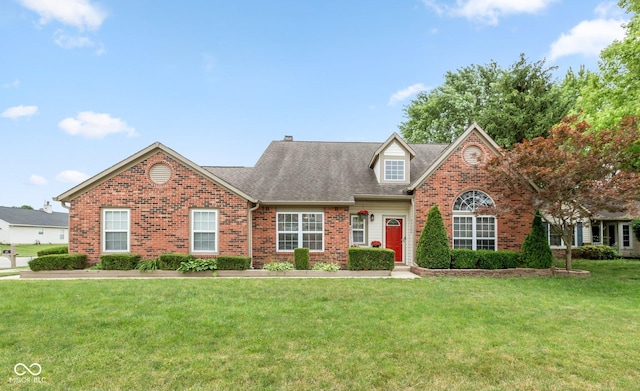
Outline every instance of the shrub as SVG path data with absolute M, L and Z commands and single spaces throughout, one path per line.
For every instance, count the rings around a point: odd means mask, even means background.
M 349 247 L 348 268 L 350 270 L 393 270 L 395 263 L 395 253 L 393 250 L 381 248 L 361 248 Z
M 476 251 L 478 258 L 478 267 L 481 269 L 497 269 L 502 268 L 503 263 L 501 257 L 497 251 L 485 250 Z
M 451 249 L 451 269 L 472 269 L 477 268 L 478 264 L 478 257 L 475 251 L 468 249 Z
M 437 205 L 433 205 L 429 211 L 426 222 L 419 239 L 416 251 L 416 259 L 417 263 L 420 267 L 427 268 L 443 269 L 451 267 L 451 263 L 449 242 L 440 211 Z
M 502 258 L 502 268 L 518 268 L 521 264 L 521 253 L 514 251 L 498 251 Z
M 598 260 L 605 260 L 616 259 L 618 256 L 617 251 L 612 247 L 604 245 L 585 245 L 576 249 L 580 252 L 580 257 L 587 259 Z
M 187 262 L 196 258 L 190 254 L 161 254 L 158 259 L 158 265 L 161 270 L 177 270 L 180 266 L 182 262 Z
M 310 257 L 308 248 L 294 248 L 294 259 L 295 269 L 300 270 L 308 270 L 310 266 Z
M 138 265 L 137 269 L 141 271 L 142 272 L 153 271 L 158 270 L 159 267 L 157 259 L 153 259 L 151 260 L 143 260 L 138 263 Z
M 68 252 L 68 247 L 69 246 L 66 245 L 62 246 L 58 246 L 45 249 L 41 250 L 37 252 L 37 256 L 39 257 L 47 255 L 58 254 L 67 254 Z
M 35 258 L 27 263 L 32 271 L 49 270 L 75 270 L 87 268 L 87 256 L 83 254 L 53 254 Z
M 186 262 L 182 262 L 180 266 L 177 270 L 182 273 L 191 272 L 195 272 L 213 270 L 217 270 L 217 263 L 215 259 L 194 259 Z
M 272 262 L 263 265 L 263 269 L 265 270 L 272 271 L 277 271 L 279 272 L 284 271 L 295 270 L 295 265 L 289 262 Z
M 136 269 L 141 258 L 139 255 L 133 254 L 107 254 L 100 257 L 103 270 L 132 270 Z
M 251 258 L 242 256 L 219 256 L 217 259 L 217 270 L 246 270 L 250 268 L 251 262 Z
M 553 262 L 553 255 L 547 239 L 547 234 L 540 213 L 536 211 L 532 224 L 531 230 L 523 242 L 521 249 L 521 259 L 523 267 L 544 269 L 552 266 Z
M 341 269 L 340 265 L 336 263 L 332 263 L 316 262 L 312 268 L 312 270 L 326 271 L 335 272 Z

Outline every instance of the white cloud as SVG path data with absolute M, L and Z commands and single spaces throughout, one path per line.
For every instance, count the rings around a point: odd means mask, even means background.
M 82 30 L 87 29 L 92 30 L 96 30 L 100 27 L 107 15 L 98 5 L 92 4 L 90 0 L 18 0 L 23 6 L 37 13 L 40 17 L 39 24 L 44 25 L 53 20 L 55 20 L 63 24 L 76 27 Z
M 27 106 L 19 105 L 7 109 L 0 115 L 3 117 L 12 119 L 16 119 L 20 117 L 31 116 L 37 113 L 39 107 L 35 106 Z
M 545 9 L 551 4 L 558 0 L 457 0 L 454 7 L 441 4 L 435 0 L 423 0 L 424 4 L 435 11 L 438 15 L 447 14 L 454 16 L 464 17 L 470 20 L 476 20 L 489 25 L 497 25 L 501 17 L 516 14 L 535 14 Z
M 550 50 L 548 58 L 551 62 L 561 57 L 578 54 L 589 57 L 597 57 L 603 49 L 610 45 L 615 40 L 620 40 L 624 38 L 625 31 L 622 25 L 625 21 L 621 19 L 596 19 L 581 22 L 570 30 L 570 32 L 562 34 L 556 41 L 551 44 Z
M 62 30 L 57 30 L 54 34 L 54 40 L 55 44 L 65 49 L 86 48 L 96 48 L 96 54 L 100 55 L 104 54 L 104 46 L 99 43 L 95 43 L 93 40 L 86 36 L 72 36 L 68 35 Z
M 388 103 L 389 106 L 393 106 L 397 103 L 402 101 L 418 93 L 418 92 L 425 91 L 431 89 L 430 87 L 426 87 L 423 83 L 419 83 L 408 87 L 402 90 L 398 91 L 391 96 Z
M 66 170 L 56 175 L 56 181 L 64 183 L 79 183 L 84 181 L 89 178 L 89 175 L 78 171 L 72 170 Z
M 34 185 L 45 185 L 47 184 L 47 180 L 43 177 L 35 174 L 32 174 L 29 179 L 29 183 L 33 184 Z
M 121 133 L 125 133 L 130 137 L 138 135 L 133 127 L 131 127 L 124 121 L 119 118 L 110 117 L 110 114 L 101 113 L 97 113 L 90 111 L 85 111 L 78 114 L 76 118 L 66 118 L 59 123 L 59 127 L 70 135 L 78 135 L 90 138 L 101 138 L 110 134 Z

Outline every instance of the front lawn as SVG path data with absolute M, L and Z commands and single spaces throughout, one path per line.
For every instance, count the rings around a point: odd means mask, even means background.
M 0 281 L 0 383 L 3 389 L 104 390 L 190 389 L 197 390 L 565 390 L 635 389 L 640 383 L 640 261 L 574 261 L 574 268 L 592 270 L 592 278 L 535 278 L 501 279 L 478 278 L 368 279 L 164 279 L 144 280 Z M 13 373 L 17 363 L 39 363 L 43 371 L 36 377 Z

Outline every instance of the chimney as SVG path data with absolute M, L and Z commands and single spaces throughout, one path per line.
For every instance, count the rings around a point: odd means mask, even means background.
M 284 137 L 284 141 L 293 141 L 293 136 L 289 135 L 285 135 Z
M 46 202 L 42 210 L 47 213 L 52 213 L 52 207 L 48 200 Z

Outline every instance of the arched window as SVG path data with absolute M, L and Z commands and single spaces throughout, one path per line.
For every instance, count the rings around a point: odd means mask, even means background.
M 495 216 L 485 215 L 475 215 L 474 212 L 480 207 L 489 207 L 494 205 L 493 200 L 486 193 L 476 190 L 472 190 L 464 193 L 459 196 L 454 203 L 453 210 L 453 248 L 457 249 L 488 250 L 496 250 L 497 237 L 496 220 Z

